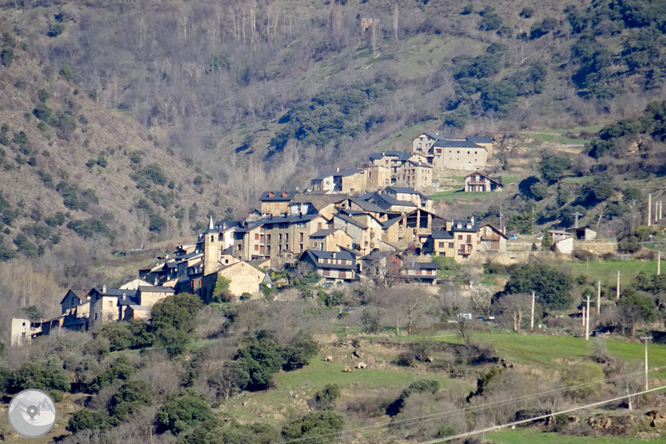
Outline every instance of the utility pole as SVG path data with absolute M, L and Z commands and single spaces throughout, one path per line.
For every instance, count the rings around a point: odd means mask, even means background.
M 600 305 L 601 287 L 600 280 L 598 280 L 598 284 L 597 299 L 597 316 L 601 315 L 600 314 Z
M 579 228 L 579 217 L 583 215 L 582 214 L 578 212 L 576 212 L 574 213 L 575 219 L 575 229 Z
M 651 226 L 651 194 L 648 194 L 648 210 L 647 225 L 650 226 Z
M 649 336 L 643 336 L 645 337 L 640 337 L 640 339 L 645 341 L 645 387 L 647 391 L 648 389 L 648 349 L 647 345 L 648 341 L 653 339 L 653 337 Z
M 534 327 L 534 321 L 535 301 L 535 293 L 536 292 L 532 291 L 531 311 L 530 329 L 533 331 Z
M 661 257 L 661 253 L 662 252 L 658 251 L 657 266 L 657 276 L 661 275 L 660 274 L 660 267 Z
M 590 305 L 590 297 L 588 294 L 587 298 L 586 315 L 586 319 L 585 323 L 586 327 L 585 336 L 585 340 L 588 341 L 589 339 L 589 329 Z
M 620 296 L 620 272 L 618 269 L 617 273 L 617 277 L 616 296 L 616 300 L 619 300 Z
M 584 326 L 585 328 L 586 322 L 586 309 L 584 305 L 582 308 L 582 326 Z

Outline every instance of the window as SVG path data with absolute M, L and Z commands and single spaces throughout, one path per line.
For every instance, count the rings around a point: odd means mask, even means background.
M 442 242 L 439 242 L 439 248 L 444 248 L 444 244 L 446 243 Z
M 211 235 L 210 241 L 213 242 L 214 242 L 214 235 Z
M 255 233 L 255 240 L 259 240 L 259 233 Z
M 299 235 L 299 239 L 302 243 L 304 239 L 304 233 L 301 232 Z
M 304 250 L 304 244 L 301 243 L 299 246 L 299 252 L 303 252 Z
M 472 243 L 472 237 L 471 235 L 467 235 L 467 243 Z
M 108 305 L 109 307 L 113 307 L 113 301 L 108 301 Z
M 239 243 L 237 249 L 239 251 L 243 250 L 242 249 L 242 244 Z
M 278 243 L 282 243 L 282 234 L 278 234 Z
M 287 234 L 289 233 L 285 234 L 285 242 L 288 243 L 289 241 L 289 234 Z
M 266 238 L 267 243 L 270 243 L 271 241 L 271 235 L 267 235 Z
M 257 252 L 259 248 L 258 247 L 260 246 L 256 245 L 254 247 L 255 252 L 256 250 Z
M 463 235 L 458 235 L 458 240 L 463 240 Z

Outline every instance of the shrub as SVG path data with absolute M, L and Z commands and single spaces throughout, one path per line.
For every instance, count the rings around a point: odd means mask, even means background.
M 399 354 L 396 360 L 396 364 L 400 366 L 403 366 L 408 367 L 413 365 L 414 363 L 414 354 L 410 351 L 406 351 L 408 352 L 403 352 Z
M 159 431 L 169 431 L 176 436 L 189 428 L 214 419 L 213 414 L 204 396 L 197 393 L 191 389 L 185 389 L 175 394 L 168 396 L 163 406 L 157 414 L 156 421 Z
M 153 396 L 146 382 L 142 381 L 129 381 L 121 386 L 118 391 L 111 399 L 109 405 L 109 413 L 120 420 L 124 419 L 135 412 L 141 407 L 152 403 Z
M 34 113 L 35 117 L 41 120 L 47 121 L 51 116 L 52 110 L 47 106 L 43 103 L 41 103 L 33 110 L 33 115 Z
M 597 364 L 590 362 L 582 362 L 571 366 L 562 372 L 562 382 L 564 386 L 569 388 L 568 393 L 574 400 L 583 400 L 588 397 L 593 395 L 597 395 L 600 384 L 587 384 L 591 382 L 600 381 L 604 379 L 604 373 L 602 368 Z
M 68 422 L 66 429 L 73 433 L 83 430 L 99 429 L 103 431 L 112 428 L 118 423 L 105 412 L 95 412 L 88 409 L 84 409 L 78 411 L 71 416 Z
M 131 364 L 126 356 L 121 354 L 111 366 L 105 371 L 101 373 L 96 377 L 93 380 L 87 387 L 88 392 L 94 393 L 98 392 L 103 388 L 112 384 L 117 380 L 127 380 L 136 371 L 135 367 Z
M 270 383 L 274 374 L 286 363 L 277 346 L 272 340 L 265 338 L 255 339 L 247 346 L 238 350 L 234 358 L 249 378 L 249 382 L 246 387 L 240 388 L 251 390 L 258 390 L 265 389 Z
M 316 392 L 313 398 L 308 401 L 308 405 L 310 405 L 313 409 L 318 410 L 323 410 L 329 408 L 334 401 L 340 396 L 340 390 L 337 384 L 332 383 L 330 384 L 326 384 L 322 390 Z
M 311 335 L 301 330 L 297 334 L 283 350 L 282 352 L 282 356 L 285 362 L 282 367 L 286 371 L 296 370 L 309 364 L 309 360 L 318 354 L 319 347 L 317 343 L 312 337 Z
M 25 362 L 12 376 L 9 384 L 13 391 L 18 391 L 26 389 L 37 389 L 56 393 L 69 391 L 70 385 L 67 377 L 62 370 L 51 367 L 45 363 L 31 362 Z
M 335 434 L 341 431 L 344 425 L 344 416 L 330 410 L 310 413 L 299 419 L 290 422 L 284 425 L 282 429 L 282 435 L 285 440 L 302 440 L 311 437 L 317 437 L 317 442 L 329 442 L 335 440 Z
M 109 227 L 102 221 L 96 218 L 92 217 L 85 220 L 76 220 L 70 221 L 67 225 L 67 227 L 76 233 L 80 237 L 86 239 L 96 234 L 98 234 L 109 237 L 111 235 Z

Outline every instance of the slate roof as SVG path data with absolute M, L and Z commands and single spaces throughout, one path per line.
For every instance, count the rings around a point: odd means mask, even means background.
M 432 231 L 430 237 L 433 239 L 453 239 L 453 236 L 451 232 L 445 231 Z
M 387 220 L 387 221 L 382 222 L 381 224 L 383 228 L 388 228 L 398 222 L 402 219 L 402 216 L 398 216 Z
M 499 185 L 501 185 L 499 177 L 493 177 L 489 176 L 486 174 L 477 171 L 472 173 L 471 173 L 466 176 L 465 175 L 465 179 L 474 175 L 480 175 L 498 184 Z
M 291 203 L 308 203 L 313 205 L 318 210 L 327 206 L 328 205 L 340 202 L 349 197 L 344 194 L 313 194 L 309 193 L 305 194 L 301 193 L 294 197 Z
M 158 286 L 139 286 L 138 288 L 140 292 L 145 293 L 151 292 L 158 293 L 174 293 L 174 289 L 170 287 Z
M 369 159 L 371 161 L 381 159 L 384 157 L 396 157 L 400 160 L 406 161 L 411 157 L 412 153 L 410 153 L 399 151 L 387 151 L 379 153 L 379 152 L 370 154 Z
M 271 225 L 281 224 L 285 223 L 290 224 L 303 222 L 307 222 L 319 216 L 318 214 L 306 214 L 304 215 L 285 216 L 277 217 L 270 217 L 262 219 L 263 224 L 264 226 Z
M 352 224 L 363 229 L 367 229 L 368 227 L 367 225 L 342 213 L 337 213 L 333 216 Z
M 321 229 L 323 230 L 319 230 L 314 233 L 310 235 L 310 238 L 316 238 L 325 237 L 333 233 L 339 229 Z
M 373 203 L 361 200 L 354 198 L 350 198 L 350 201 L 354 203 L 366 211 L 371 212 L 385 213 L 386 211 L 380 207 Z
M 354 256 L 350 253 L 346 251 L 339 252 L 335 252 L 312 250 L 306 250 L 301 257 L 301 259 L 306 255 L 308 255 L 317 268 L 352 270 L 355 270 L 354 260 Z M 318 259 L 337 259 L 351 261 L 351 264 L 342 264 L 320 263 Z
M 492 137 L 491 137 L 470 136 L 465 139 L 473 143 L 493 143 L 494 141 Z
M 403 263 L 402 267 L 406 269 L 430 269 L 437 270 L 441 268 L 441 264 L 436 262 L 403 262 Z
M 471 222 L 472 221 L 466 220 L 453 220 L 453 222 L 452 231 L 457 232 L 478 232 L 479 226 L 477 220 L 473 223 L 471 228 L 466 228 L 467 224 Z M 458 224 L 461 224 L 461 228 L 458 228 Z
M 274 202 L 281 201 L 290 201 L 299 191 L 265 191 L 261 196 L 259 200 L 262 201 Z M 269 197 L 271 192 L 273 193 L 273 197 Z M 286 193 L 286 196 L 283 197 L 283 193 Z
M 135 290 L 107 288 L 105 293 L 102 287 L 95 287 L 90 291 L 94 290 L 99 294 L 103 296 L 119 297 L 120 299 L 124 295 L 129 298 L 136 296 L 137 291 Z
M 393 206 L 397 206 L 412 207 L 417 208 L 416 204 L 410 201 L 399 200 L 389 194 L 377 194 L 372 198 L 375 205 L 386 210 Z
M 149 311 L 153 308 L 149 306 L 135 305 L 137 304 L 130 304 L 129 307 L 136 311 L 138 310 L 141 311 Z
M 455 140 L 441 139 L 432 144 L 436 147 L 457 148 L 467 148 L 486 149 L 486 148 L 469 141 L 465 140 Z
M 70 292 L 74 294 L 76 296 L 82 301 L 87 301 L 87 291 L 82 289 L 71 289 L 67 292 L 69 293 Z

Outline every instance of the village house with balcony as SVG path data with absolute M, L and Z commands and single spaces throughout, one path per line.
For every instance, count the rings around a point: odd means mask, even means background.
M 299 261 L 306 263 L 312 266 L 316 272 L 328 282 L 349 282 L 357 280 L 357 269 L 354 255 L 346 251 L 338 252 L 307 250 L 300 256 Z
M 475 172 L 466 176 L 465 179 L 464 192 L 489 192 L 502 191 L 502 185 L 500 177 L 491 177 L 480 172 Z

